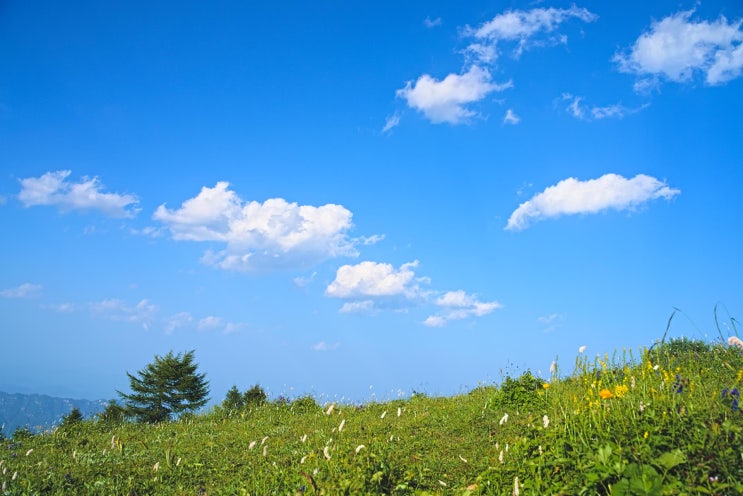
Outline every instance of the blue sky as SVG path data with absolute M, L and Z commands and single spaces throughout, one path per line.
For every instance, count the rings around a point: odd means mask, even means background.
M 128 387 L 125 373 L 139 370 L 158 354 L 192 350 L 211 383 L 213 401 L 221 401 L 228 387 L 261 384 L 272 396 L 312 394 L 321 399 L 357 401 L 392 398 L 414 391 L 451 395 L 529 369 L 546 376 L 553 359 L 568 372 L 581 345 L 589 355 L 649 345 L 661 337 L 674 306 L 684 311 L 674 319 L 670 335 L 715 338 L 713 309 L 719 302 L 722 320 L 741 315 L 740 192 L 743 185 L 743 5 L 737 2 L 356 2 L 289 2 L 279 5 L 244 2 L 9 2 L 0 5 L 0 200 L 0 325 L 4 352 L 0 368 L 0 390 L 110 399 Z

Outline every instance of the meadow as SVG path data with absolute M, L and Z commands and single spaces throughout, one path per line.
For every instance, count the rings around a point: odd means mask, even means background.
M 360 405 L 319 404 L 311 397 L 273 401 L 237 410 L 216 407 L 204 413 L 154 425 L 96 420 L 77 421 L 40 435 L 21 430 L 0 442 L 0 494 L 204 495 L 440 495 L 582 495 L 743 494 L 743 417 L 739 405 L 743 376 L 743 349 L 722 344 L 676 338 L 647 349 L 618 351 L 610 355 L 590 357 L 581 352 L 565 372 L 556 363 L 546 381 L 527 372 L 453 397 L 429 397 L 420 393 L 406 399 Z

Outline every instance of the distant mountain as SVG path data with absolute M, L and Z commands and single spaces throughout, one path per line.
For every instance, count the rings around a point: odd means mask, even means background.
M 4 425 L 2 432 L 6 437 L 11 435 L 17 428 L 26 427 L 35 432 L 51 429 L 59 423 L 73 408 L 77 407 L 86 419 L 90 418 L 103 411 L 109 401 L 103 400 L 94 401 L 53 397 L 39 394 L 25 394 L 0 392 L 0 425 Z

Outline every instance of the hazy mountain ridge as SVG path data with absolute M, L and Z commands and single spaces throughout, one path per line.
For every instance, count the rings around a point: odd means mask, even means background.
M 17 428 L 26 427 L 35 432 L 46 430 L 55 426 L 76 406 L 86 419 L 102 412 L 108 402 L 108 400 L 92 400 L 62 398 L 39 394 L 28 394 L 0 392 L 0 425 L 4 426 L 1 432 L 6 436 L 10 436 Z

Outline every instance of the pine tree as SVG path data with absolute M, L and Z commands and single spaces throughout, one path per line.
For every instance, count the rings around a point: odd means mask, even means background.
M 82 414 L 77 407 L 73 407 L 69 414 L 66 415 L 62 420 L 60 424 L 60 428 L 65 429 L 63 428 L 68 428 L 74 425 L 80 424 L 84 419 Z
M 233 386 L 227 393 L 222 405 L 223 408 L 231 412 L 237 411 L 241 409 L 245 406 L 245 402 L 243 398 L 236 385 Z
M 197 410 L 208 402 L 209 387 L 204 374 L 196 374 L 197 364 L 193 363 L 194 350 L 182 354 L 174 355 L 172 351 L 163 357 L 156 355 L 154 363 L 150 363 L 135 376 L 127 372 L 130 381 L 131 395 L 117 391 L 124 402 L 126 414 L 144 423 L 157 423 L 170 420 L 184 412 Z

